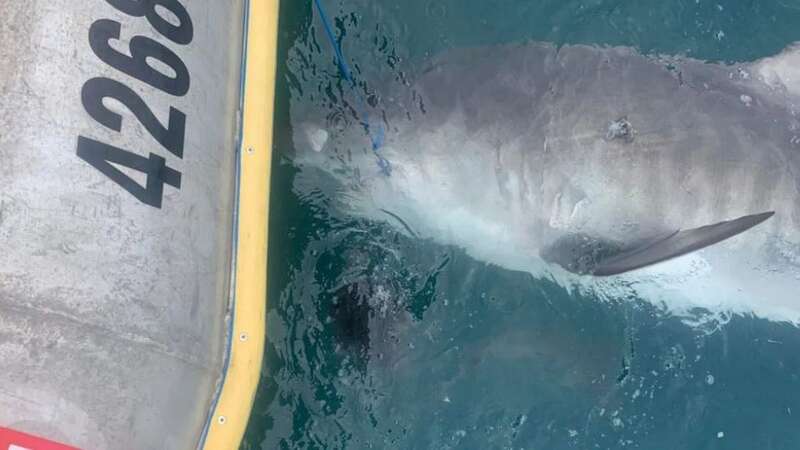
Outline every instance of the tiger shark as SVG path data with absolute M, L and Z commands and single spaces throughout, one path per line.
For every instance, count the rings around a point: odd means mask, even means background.
M 461 248 L 477 260 L 555 280 L 566 287 L 592 291 L 604 299 L 633 294 L 682 313 L 702 309 L 755 315 L 777 321 L 800 323 L 800 47 L 792 46 L 774 56 L 739 64 L 711 63 L 690 58 L 644 55 L 631 48 L 525 43 L 450 50 L 431 59 L 406 85 L 390 84 L 378 88 L 384 133 L 382 145 L 375 150 L 366 136 L 376 125 L 362 126 L 346 114 L 333 119 L 323 107 L 294 91 L 290 103 L 296 164 L 300 169 L 296 190 L 318 189 L 323 179 L 336 182 L 332 192 L 339 206 L 350 214 L 391 223 L 401 231 Z

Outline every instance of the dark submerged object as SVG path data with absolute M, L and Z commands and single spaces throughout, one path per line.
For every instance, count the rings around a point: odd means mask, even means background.
M 356 282 L 345 285 L 336 291 L 330 309 L 330 316 L 333 321 L 334 330 L 337 340 L 348 353 L 353 353 L 361 357 L 366 357 L 370 343 L 369 322 L 372 308 L 369 301 L 371 293 L 371 286 L 366 282 Z

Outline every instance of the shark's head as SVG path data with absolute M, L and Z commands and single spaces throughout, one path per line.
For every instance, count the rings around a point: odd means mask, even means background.
M 323 193 L 332 210 L 367 219 L 398 221 L 397 217 L 406 218 L 416 204 L 408 198 L 409 178 L 405 175 L 408 170 L 409 154 L 395 150 L 396 144 L 390 142 L 392 136 L 384 135 L 385 123 L 373 119 L 368 125 L 352 116 L 345 117 L 339 114 L 323 115 L 318 109 L 298 116 L 292 126 L 293 151 L 292 160 L 299 172 L 294 182 L 298 192 L 312 192 Z M 402 226 L 403 219 L 399 219 L 404 232 L 407 227 Z
M 303 121 L 293 126 L 294 162 L 300 168 L 313 168 L 324 172 L 346 185 L 367 183 L 371 180 L 391 176 L 392 166 L 387 154 L 390 150 L 384 146 L 382 124 L 368 124 L 343 119 L 339 116 L 334 115 L 317 121 Z

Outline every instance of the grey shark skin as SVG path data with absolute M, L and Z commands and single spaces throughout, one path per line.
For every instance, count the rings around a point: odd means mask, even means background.
M 461 246 L 475 258 L 507 268 L 553 278 L 560 283 L 614 298 L 631 292 L 681 312 L 697 307 L 754 314 L 776 320 L 800 322 L 800 225 L 800 51 L 793 47 L 774 57 L 736 65 L 713 64 L 686 58 L 644 56 L 631 49 L 532 43 L 456 50 L 438 57 L 404 89 L 386 88 L 381 101 L 385 111 L 386 141 L 379 153 L 391 163 L 391 174 L 381 174 L 362 126 L 354 125 L 340 129 L 326 125 L 317 105 L 304 105 L 301 97 L 291 100 L 297 165 L 303 168 L 297 190 L 316 184 L 314 166 L 339 181 L 340 205 L 350 213 L 386 221 L 441 243 Z M 403 218 L 402 226 L 384 212 Z

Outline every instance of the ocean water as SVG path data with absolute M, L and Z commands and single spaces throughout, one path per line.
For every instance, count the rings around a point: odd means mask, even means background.
M 396 222 L 370 222 L 336 211 L 337 187 L 325 184 L 298 189 L 289 109 L 291 96 L 318 96 L 337 124 L 335 104 L 378 101 L 385 83 L 403 84 L 432 55 L 457 47 L 535 40 L 560 44 L 627 45 L 649 54 L 683 55 L 711 61 L 747 61 L 774 54 L 800 38 L 800 2 L 796 0 L 734 1 L 639 1 L 417 0 L 323 0 L 358 87 L 347 89 L 311 1 L 282 1 L 271 229 L 267 344 L 260 388 L 242 449 L 799 449 L 800 441 L 800 331 L 794 326 L 749 316 L 696 314 L 694 321 L 633 297 L 604 301 L 569 292 L 556 284 L 475 261 L 462 251 L 402 232 Z

